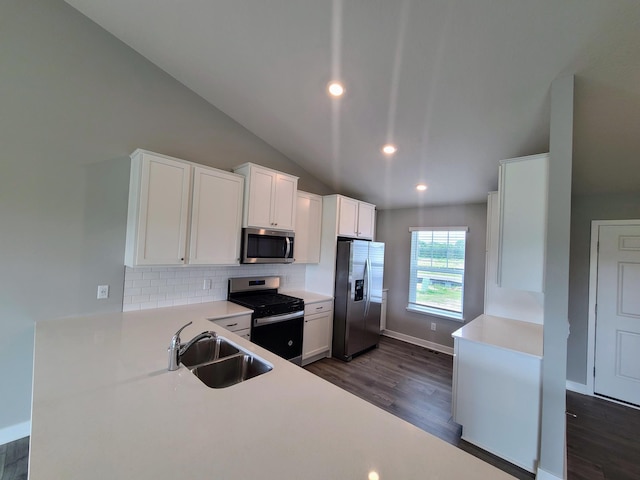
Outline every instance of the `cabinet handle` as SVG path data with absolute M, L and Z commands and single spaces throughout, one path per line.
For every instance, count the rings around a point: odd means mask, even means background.
M 324 308 L 321 306 L 320 307 L 316 307 L 316 310 L 320 310 Z
M 225 326 L 230 327 L 237 326 L 238 324 L 237 322 L 232 324 L 228 324 Z
M 184 258 L 180 258 L 181 261 L 184 261 Z

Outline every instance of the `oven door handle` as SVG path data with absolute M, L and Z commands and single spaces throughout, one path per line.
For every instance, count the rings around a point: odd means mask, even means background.
M 276 315 L 267 317 L 259 318 L 254 319 L 254 326 L 256 326 L 274 323 L 280 322 L 293 319 L 300 318 L 304 318 L 304 310 L 300 311 L 286 314 Z

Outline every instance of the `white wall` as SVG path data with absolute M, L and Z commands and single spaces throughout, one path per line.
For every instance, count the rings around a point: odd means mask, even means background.
M 544 289 L 544 352 L 542 368 L 542 393 L 540 455 L 537 478 L 565 478 L 566 466 L 566 421 L 565 417 L 566 403 L 566 380 L 568 320 L 570 230 L 571 208 L 571 185 L 573 141 L 574 83 L 573 75 L 554 80 L 551 87 L 550 158 L 549 167 L 548 206 Z
M 129 154 L 138 147 L 225 169 L 250 161 L 300 176 L 299 188 L 324 195 L 331 192 L 295 164 L 60 0 L 8 0 L 0 2 L 0 265 L 0 329 L 3 338 L 0 353 L 0 443 L 11 439 L 16 427 L 30 420 L 30 404 L 34 322 L 39 320 L 122 309 L 124 281 L 123 263 L 129 175 Z M 111 296 L 108 300 L 96 301 L 97 284 L 110 284 Z

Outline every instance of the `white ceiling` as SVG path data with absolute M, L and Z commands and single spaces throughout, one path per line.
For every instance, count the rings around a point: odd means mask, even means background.
M 380 208 L 485 201 L 487 191 L 497 188 L 497 160 L 548 151 L 550 83 L 563 74 L 576 74 L 574 157 L 574 192 L 640 191 L 640 2 L 633 0 L 196 0 L 66 0 L 76 8 L 335 190 L 375 203 Z M 332 78 L 341 78 L 348 90 L 342 100 L 329 99 L 325 87 Z M 379 150 L 386 141 L 398 144 L 398 153 L 389 160 Z M 417 193 L 414 186 L 421 181 L 430 186 L 426 193 Z

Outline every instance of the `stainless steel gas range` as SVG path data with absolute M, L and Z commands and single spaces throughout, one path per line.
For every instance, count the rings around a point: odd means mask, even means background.
M 296 364 L 301 366 L 304 319 L 304 301 L 299 298 L 277 293 L 280 286 L 280 277 L 252 277 L 230 278 L 228 288 L 228 301 L 253 309 L 251 329 L 251 341 L 280 356 Z

